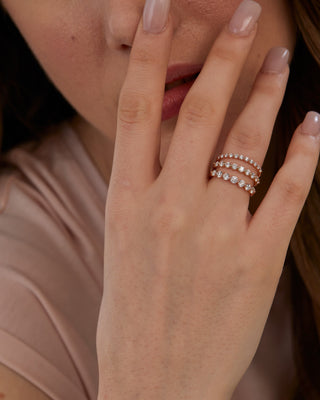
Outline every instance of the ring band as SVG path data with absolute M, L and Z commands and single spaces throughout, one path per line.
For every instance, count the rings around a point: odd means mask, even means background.
M 231 168 L 234 170 L 244 174 L 244 175 L 249 176 L 250 176 L 253 181 L 255 182 L 254 186 L 258 185 L 260 183 L 260 179 L 259 178 L 254 172 L 249 169 L 247 169 L 243 166 L 235 163 L 221 161 L 217 161 L 213 164 L 213 168 L 216 167 L 222 167 Z
M 258 177 L 260 177 L 262 173 L 262 170 L 258 163 L 251 159 L 247 156 L 231 153 L 224 153 L 226 154 L 221 154 L 218 156 L 216 161 L 218 161 L 222 159 L 229 158 L 238 159 L 248 163 L 256 168 L 258 172 Z
M 219 170 L 212 170 L 210 174 L 211 176 L 212 177 L 223 178 L 223 180 L 228 181 L 233 184 L 237 184 L 238 188 L 242 188 L 246 191 L 249 192 L 250 196 L 252 196 L 256 193 L 256 189 L 252 186 L 243 180 L 241 180 L 236 176 L 230 176 L 227 172 L 223 174 L 223 171 Z

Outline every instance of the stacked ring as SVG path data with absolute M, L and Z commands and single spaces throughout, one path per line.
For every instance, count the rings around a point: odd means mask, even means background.
M 212 165 L 210 169 L 210 177 L 224 178 L 222 179 L 228 181 L 233 184 L 235 184 L 240 188 L 242 188 L 248 192 L 252 197 L 256 192 L 255 186 L 257 186 L 260 182 L 260 177 L 262 173 L 262 170 L 258 163 L 252 159 L 246 156 L 232 153 L 226 153 L 224 154 L 220 154 Z M 217 169 L 218 166 L 229 168 L 244 174 L 252 179 L 254 183 L 252 185 L 235 175 L 230 176 L 230 174 L 219 169 Z M 238 159 L 247 163 L 251 165 L 256 169 L 257 173 L 256 173 L 250 169 L 236 163 L 228 161 L 219 161 L 226 158 L 233 159 Z

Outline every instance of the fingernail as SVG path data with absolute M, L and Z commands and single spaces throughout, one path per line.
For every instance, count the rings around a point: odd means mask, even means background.
M 241 36 L 245 36 L 250 34 L 254 27 L 261 13 L 262 8 L 257 2 L 250 0 L 244 0 L 239 6 L 236 10 L 229 24 L 229 30 L 234 34 Z
M 165 28 L 168 18 L 170 7 L 170 0 L 147 0 L 144 7 L 143 18 L 143 28 L 146 32 L 155 33 L 160 33 Z
M 302 133 L 305 134 L 313 136 L 319 136 L 320 134 L 320 114 L 316 112 L 312 111 L 308 112 L 305 118 L 301 127 Z
M 288 49 L 281 47 L 275 47 L 271 49 L 270 49 L 265 59 L 264 63 L 262 67 L 262 72 L 278 74 L 284 71 L 288 63 L 290 53 Z

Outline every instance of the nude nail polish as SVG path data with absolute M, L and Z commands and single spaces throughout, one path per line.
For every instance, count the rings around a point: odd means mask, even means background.
M 246 36 L 250 34 L 254 27 L 262 11 L 262 7 L 256 2 L 252 0 L 244 0 L 238 7 L 229 23 L 229 29 L 231 33 L 241 36 Z
M 162 32 L 166 25 L 170 8 L 170 0 L 147 0 L 144 7 L 143 18 L 143 29 L 147 32 L 154 33 L 158 33 Z
M 262 67 L 262 72 L 268 73 L 272 73 L 277 74 L 283 72 L 288 63 L 290 51 L 289 50 L 283 47 L 275 47 L 270 50 L 269 51 L 265 59 L 264 63 Z
M 307 135 L 316 136 L 320 136 L 320 114 L 316 112 L 312 111 L 311 111 L 307 113 L 305 118 L 302 124 L 301 129 L 302 133 Z

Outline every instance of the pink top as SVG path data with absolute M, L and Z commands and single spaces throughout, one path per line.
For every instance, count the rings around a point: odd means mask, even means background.
M 57 130 L 57 134 L 46 138 L 40 145 L 28 144 L 12 149 L 4 158 L 14 164 L 14 168 L 0 172 L 0 362 L 21 375 L 55 400 L 72 400 L 97 399 L 98 387 L 98 372 L 96 350 L 96 330 L 103 285 L 104 216 L 107 186 L 70 124 L 64 122 Z

